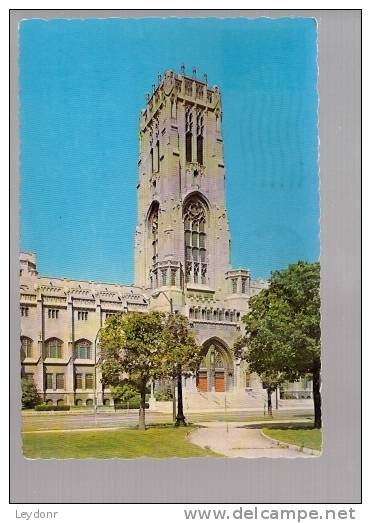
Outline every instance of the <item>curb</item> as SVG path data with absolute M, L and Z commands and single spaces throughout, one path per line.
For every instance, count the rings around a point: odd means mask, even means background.
M 266 439 L 275 444 L 278 446 L 289 449 L 298 451 L 309 455 L 316 456 L 316 457 L 321 456 L 322 452 L 314 449 L 312 449 L 305 447 L 301 447 L 297 445 L 287 443 L 274 439 L 267 435 L 261 430 L 260 429 L 260 434 Z

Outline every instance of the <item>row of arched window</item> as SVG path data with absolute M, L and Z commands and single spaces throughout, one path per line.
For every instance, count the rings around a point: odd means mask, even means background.
M 239 311 L 219 309 L 203 308 L 198 307 L 194 308 L 189 308 L 189 315 L 190 319 L 195 319 L 213 321 L 234 322 L 238 322 L 240 319 L 240 313 Z
M 45 358 L 61 359 L 63 356 L 62 352 L 63 346 L 63 341 L 54 337 L 46 340 L 44 344 L 45 350 Z M 74 343 L 74 357 L 77 359 L 92 359 L 92 343 L 86 339 L 80 339 Z M 34 351 L 34 343 L 32 339 L 28 337 L 22 336 L 21 339 L 21 354 L 22 358 L 31 358 L 35 356 Z

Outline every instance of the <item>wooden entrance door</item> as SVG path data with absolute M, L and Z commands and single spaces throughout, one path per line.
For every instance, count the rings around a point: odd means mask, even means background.
M 225 384 L 224 371 L 215 371 L 215 391 L 218 392 L 224 392 L 225 390 Z
M 208 390 L 208 384 L 207 375 L 207 371 L 199 371 L 198 376 L 198 388 L 199 392 L 207 392 Z

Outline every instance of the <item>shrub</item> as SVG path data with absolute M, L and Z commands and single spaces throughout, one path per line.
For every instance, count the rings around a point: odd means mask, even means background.
M 41 399 L 38 392 L 35 384 L 33 381 L 23 378 L 21 379 L 22 399 L 22 408 L 32 408 L 41 403 Z
M 37 411 L 51 411 L 55 408 L 54 407 L 53 405 L 41 404 L 36 406 L 35 406 L 34 410 Z
M 36 405 L 34 409 L 36 411 L 68 411 L 70 410 L 70 406 L 68 405 L 57 405 L 57 406 L 46 404 L 39 404 L 41 405 Z

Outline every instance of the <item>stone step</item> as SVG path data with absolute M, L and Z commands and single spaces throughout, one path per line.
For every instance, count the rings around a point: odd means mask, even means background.
M 243 391 L 234 391 L 232 392 L 224 393 L 210 392 L 206 393 L 198 392 L 186 392 L 184 396 L 184 403 L 187 409 L 205 409 L 216 408 L 223 409 L 227 408 L 232 409 L 238 409 L 259 408 L 264 406 L 265 394 L 258 391 L 251 392 Z

